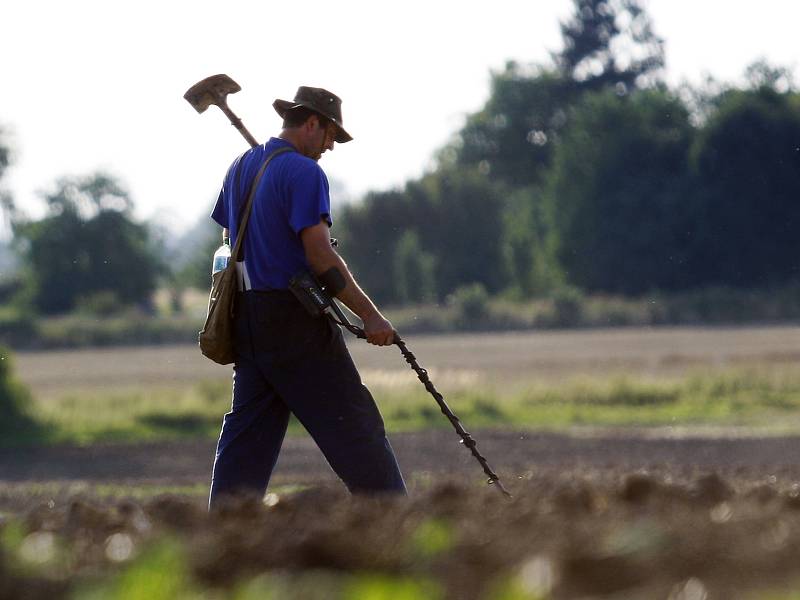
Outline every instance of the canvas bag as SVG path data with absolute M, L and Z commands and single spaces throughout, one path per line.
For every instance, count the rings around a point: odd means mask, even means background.
M 236 241 L 226 268 L 213 274 L 206 320 L 198 335 L 199 346 L 203 355 L 219 364 L 226 365 L 235 362 L 234 333 L 234 315 L 236 294 L 238 289 L 236 264 L 245 235 L 255 193 L 261 178 L 272 158 L 281 153 L 293 150 L 284 146 L 272 153 L 261 166 L 250 188 L 248 199 L 242 216 Z

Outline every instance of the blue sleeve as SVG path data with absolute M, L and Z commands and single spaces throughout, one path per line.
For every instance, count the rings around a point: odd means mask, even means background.
M 326 176 L 320 167 L 312 161 L 304 161 L 303 166 L 296 171 L 289 187 L 288 209 L 289 223 L 293 231 L 298 234 L 305 228 L 319 224 L 320 220 L 324 219 L 330 228 L 332 224 L 330 216 L 329 184 Z
M 233 196 L 237 191 L 233 189 L 234 185 L 234 173 L 241 160 L 242 154 L 231 164 L 227 171 L 215 205 L 210 217 L 222 227 L 230 229 L 229 222 L 229 216 L 230 212 L 228 208 L 233 200 Z
M 228 214 L 225 208 L 224 195 L 225 188 L 223 187 L 220 191 L 217 201 L 211 214 L 211 218 L 221 226 L 221 227 L 226 228 L 228 227 Z

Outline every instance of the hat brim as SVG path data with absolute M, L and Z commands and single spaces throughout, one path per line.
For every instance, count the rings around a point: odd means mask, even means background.
M 286 100 L 276 99 L 273 103 L 273 107 L 277 113 L 282 118 L 284 118 L 287 111 L 291 109 L 303 106 L 312 110 L 318 112 L 315 108 L 304 103 L 300 102 L 301 103 Z M 340 125 L 331 119 L 331 123 L 333 123 L 336 129 L 336 136 L 333 140 L 337 143 L 345 143 L 353 140 L 352 136 Z

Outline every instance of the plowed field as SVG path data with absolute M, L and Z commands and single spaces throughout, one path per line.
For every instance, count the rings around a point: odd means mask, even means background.
M 0 554 L 0 598 L 343 598 L 429 598 L 479 600 L 563 598 L 796 599 L 800 580 L 800 436 L 766 436 L 755 431 L 713 428 L 581 429 L 557 433 L 509 429 L 472 432 L 480 449 L 515 496 L 510 502 L 485 484 L 478 465 L 449 429 L 390 435 L 411 491 L 408 499 L 350 497 L 344 492 L 307 436 L 288 438 L 266 499 L 242 499 L 216 514 L 206 514 L 204 496 L 213 457 L 213 440 L 14 449 L 0 451 L 0 506 L 3 545 Z M 691 368 L 776 363 L 791 366 L 800 352 L 797 328 L 764 328 L 744 330 L 615 331 L 531 336 L 453 336 L 447 348 L 437 339 L 407 340 L 424 365 L 451 373 L 473 373 L 494 385 L 514 384 L 531 377 L 556 378 L 575 373 L 623 370 L 669 377 Z M 66 385 L 112 386 L 113 353 L 97 357 L 94 380 L 74 375 L 80 360 L 58 373 L 47 367 L 48 357 L 32 355 L 18 359 L 20 376 L 44 394 Z M 398 357 L 364 348 L 355 355 L 367 378 L 401 370 Z M 175 370 L 143 353 L 142 364 L 164 379 L 193 376 L 189 355 L 162 348 L 181 369 Z M 136 385 L 135 374 L 117 376 L 118 385 Z

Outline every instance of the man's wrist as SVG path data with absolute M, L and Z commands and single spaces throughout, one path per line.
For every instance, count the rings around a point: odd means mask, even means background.
M 369 320 L 378 319 L 382 319 L 383 317 L 376 307 L 370 303 L 365 310 L 358 312 L 357 313 L 360 319 L 365 323 Z

